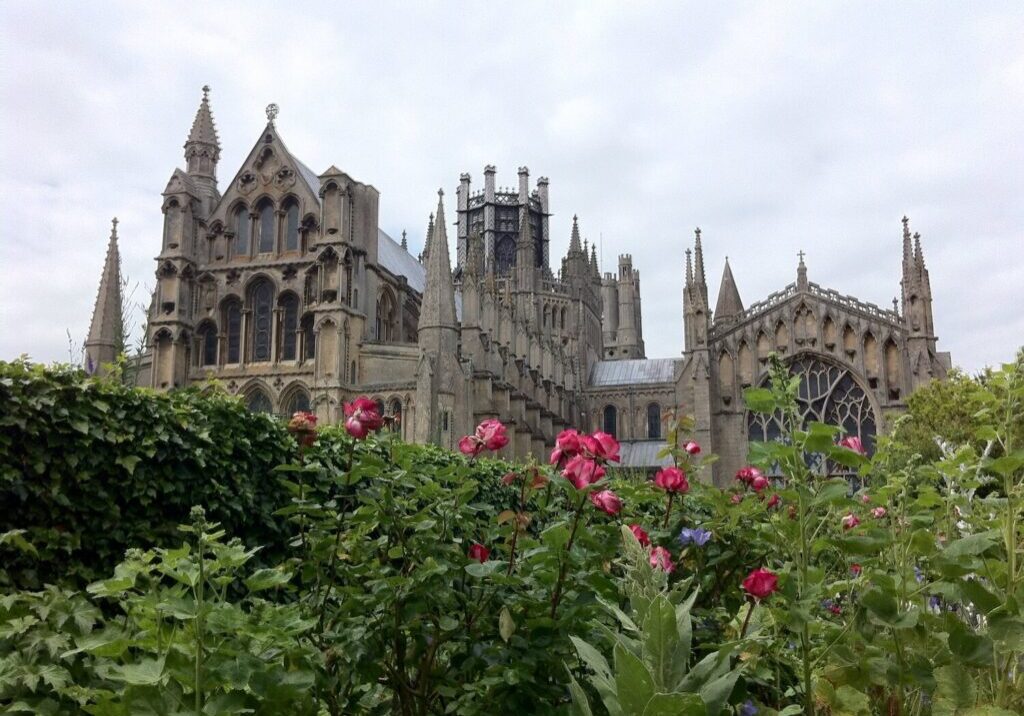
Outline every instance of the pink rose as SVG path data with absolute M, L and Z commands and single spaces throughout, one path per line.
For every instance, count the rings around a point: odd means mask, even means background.
M 862 566 L 857 563 L 852 563 L 849 569 L 851 576 L 857 577 L 861 574 L 862 570 Z
M 731 503 L 737 505 L 741 503 L 743 499 L 743 495 L 738 493 L 734 493 L 730 499 Z
M 755 492 L 759 493 L 771 485 L 769 481 L 763 474 L 759 474 L 750 481 L 750 486 Z
M 609 515 L 614 516 L 620 512 L 622 507 L 621 499 L 611 490 L 601 490 L 603 491 L 593 492 L 588 496 L 595 507 Z
M 842 518 L 841 523 L 844 530 L 849 530 L 854 528 L 860 524 L 860 520 L 854 513 L 849 513 Z
M 746 466 L 737 471 L 736 475 L 736 479 L 748 485 L 752 483 L 754 479 L 762 475 L 761 471 L 757 468 L 750 466 Z
M 866 450 L 860 438 L 855 436 L 849 436 L 839 441 L 839 446 L 849 449 L 862 455 L 867 455 Z
M 581 435 L 575 429 L 565 429 L 556 438 L 555 447 L 550 456 L 550 464 L 560 466 L 563 462 L 577 455 L 580 450 L 580 441 Z
M 662 570 L 666 572 L 672 572 L 674 568 L 670 553 L 665 547 L 657 546 L 651 550 L 649 561 L 651 567 Z
M 869 504 L 871 500 L 871 499 L 868 493 L 865 493 L 861 495 L 861 502 L 864 504 Z
M 654 482 L 655 486 L 668 492 L 681 493 L 686 493 L 689 489 L 689 484 L 684 472 L 678 468 L 674 467 L 670 467 L 659 470 L 655 477 Z
M 508 444 L 509 440 L 506 434 L 506 426 L 496 419 L 486 419 L 477 426 L 474 434 L 463 437 L 459 442 L 459 450 L 469 456 L 475 457 L 485 450 L 496 451 Z
M 777 506 L 782 502 L 778 494 L 773 494 L 766 504 L 767 508 L 771 509 Z
M 684 449 L 686 453 L 692 456 L 698 455 L 701 451 L 701 448 L 699 444 L 693 441 L 689 441 L 685 444 Z
M 884 518 L 887 514 L 886 508 L 880 506 L 875 508 L 871 512 L 872 516 L 876 519 Z
M 651 542 L 649 536 L 641 526 L 637 524 L 629 525 L 629 529 L 630 529 L 640 544 L 645 547 L 649 546 Z
M 620 446 L 617 440 L 610 434 L 598 431 L 588 436 L 581 436 L 580 441 L 581 449 L 592 458 L 601 462 L 619 462 L 620 458 L 619 452 Z
M 743 590 L 751 597 L 758 600 L 763 600 L 769 596 L 777 590 L 778 578 L 774 573 L 764 568 L 759 568 L 754 570 L 743 580 L 742 585 Z
M 594 460 L 588 458 L 581 454 L 577 454 L 569 460 L 562 472 L 562 476 L 570 480 L 577 489 L 583 489 L 601 479 L 605 474 L 605 469 Z
M 376 404 L 364 395 L 349 403 L 344 403 L 344 413 L 346 417 L 345 426 L 346 431 L 356 439 L 364 439 L 369 432 L 379 430 L 384 423 Z

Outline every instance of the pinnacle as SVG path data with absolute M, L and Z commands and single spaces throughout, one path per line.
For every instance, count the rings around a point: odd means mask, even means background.
M 569 252 L 570 254 L 582 252 L 580 241 L 580 237 L 578 223 L 578 218 L 574 213 Z
M 718 295 L 717 303 L 714 315 L 716 320 L 734 317 L 743 311 L 743 305 L 728 260 L 726 260 Z
M 112 221 L 112 227 L 98 292 L 86 344 L 88 346 L 102 346 L 115 349 L 119 347 L 121 326 L 121 282 L 117 227 L 118 221 L 116 217 Z
M 443 207 L 443 192 L 439 192 L 439 197 L 436 218 L 432 217 L 432 233 L 429 239 L 425 260 L 426 266 L 426 283 L 421 303 L 420 330 L 432 327 L 456 327 L 455 298 L 451 270 Z
M 219 150 L 220 146 L 218 137 L 209 102 L 209 95 L 210 89 L 208 85 L 202 87 L 203 95 L 200 105 L 198 109 L 186 144 L 199 143 L 212 145 Z

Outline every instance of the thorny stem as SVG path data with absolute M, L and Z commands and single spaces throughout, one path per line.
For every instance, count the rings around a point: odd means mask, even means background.
M 667 529 L 671 512 L 673 505 L 674 492 L 669 491 L 668 495 L 667 506 L 663 526 L 664 529 Z
M 554 620 L 557 610 L 562 594 L 562 590 L 568 566 L 568 562 L 581 517 L 582 511 L 588 496 L 584 493 L 575 511 L 572 528 L 570 534 L 560 566 L 558 578 L 552 597 L 550 617 Z
M 740 633 L 739 638 L 744 639 L 750 620 L 755 607 L 755 600 L 751 599 L 746 616 L 743 623 Z

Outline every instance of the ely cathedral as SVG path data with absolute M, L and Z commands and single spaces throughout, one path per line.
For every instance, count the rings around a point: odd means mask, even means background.
M 901 300 L 886 310 L 809 281 L 802 255 L 792 284 L 745 307 L 727 261 L 715 303 L 711 304 L 699 229 L 681 261 L 684 346 L 678 358 L 646 358 L 643 337 L 640 276 L 629 255 L 619 256 L 617 274 L 599 272 L 595 247 L 582 242 L 575 216 L 568 251 L 552 269 L 549 226 L 549 182 L 519 167 L 517 187 L 497 187 L 495 166 L 484 167 L 482 188 L 463 173 L 452 200 L 440 192 L 420 257 L 379 228 L 380 191 L 332 165 L 318 174 L 289 152 L 275 125 L 276 106 L 267 107 L 267 123 L 229 184 L 218 186 L 219 143 L 206 88 L 183 150 L 187 168 L 174 170 L 162 194 L 163 227 L 139 383 L 162 391 L 214 379 L 254 410 L 283 414 L 309 409 L 325 422 L 341 421 L 343 403 L 362 394 L 375 398 L 406 440 L 453 447 L 484 418 L 498 418 L 509 426 L 508 458 L 546 457 L 558 432 L 567 427 L 610 432 L 621 441 L 624 467 L 657 467 L 668 412 L 695 416 L 698 442 L 722 458 L 714 467 L 716 482 L 726 482 L 745 460 L 748 440 L 777 436 L 775 421 L 747 413 L 741 391 L 764 381 L 769 353 L 780 354 L 801 378 L 800 405 L 806 419 L 841 425 L 869 445 L 916 387 L 946 374 L 951 360 L 936 348 L 930 283 L 920 238 L 903 218 Z M 113 362 L 119 343 L 121 301 L 116 223 L 114 223 L 86 347 L 90 367 Z M 455 231 L 455 266 L 451 264 L 448 230 Z

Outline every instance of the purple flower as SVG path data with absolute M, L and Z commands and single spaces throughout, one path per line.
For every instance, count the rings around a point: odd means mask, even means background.
M 703 547 L 710 539 L 712 535 L 710 531 L 699 528 L 690 529 L 685 527 L 681 531 L 678 539 L 681 545 L 685 546 L 691 544 L 698 547 Z
M 741 716 L 755 716 L 758 712 L 758 708 L 754 705 L 752 701 L 748 699 L 748 700 L 741 705 L 739 712 Z
M 931 596 L 929 599 L 929 606 L 934 610 L 941 610 L 942 602 L 940 597 L 936 596 Z
M 918 583 L 923 582 L 925 577 L 924 573 L 919 566 L 915 565 L 914 570 L 915 578 Z

